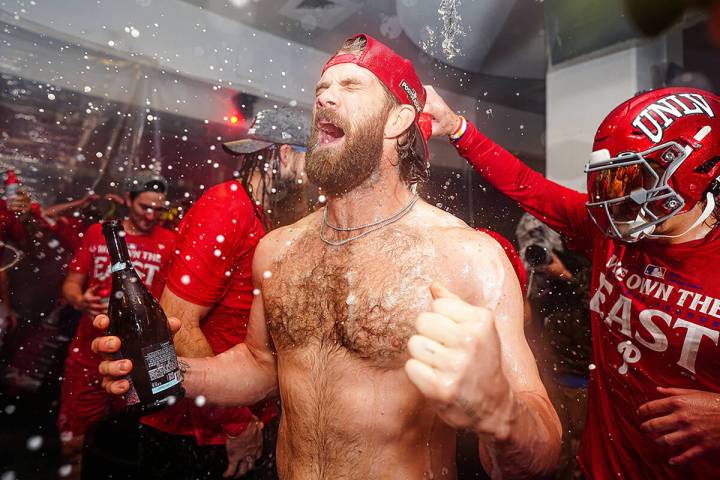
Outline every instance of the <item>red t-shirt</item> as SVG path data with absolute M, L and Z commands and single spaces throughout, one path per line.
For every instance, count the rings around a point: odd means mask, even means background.
M 456 145 L 460 153 L 497 189 L 519 202 L 524 209 L 570 240 L 570 245 L 591 255 L 593 266 L 590 301 L 594 364 L 590 371 L 588 416 L 579 456 L 581 467 L 591 479 L 657 479 L 720 478 L 720 458 L 710 454 L 686 466 L 671 467 L 667 460 L 685 450 L 657 445 L 652 436 L 639 430 L 643 420 L 636 413 L 639 406 L 651 400 L 664 398 L 655 388 L 662 386 L 720 392 L 720 284 L 717 280 L 717 272 L 720 267 L 720 229 L 716 228 L 705 239 L 674 245 L 664 245 L 648 240 L 632 244 L 620 242 L 607 238 L 593 225 L 585 207 L 586 195 L 555 184 L 529 168 L 469 125 L 466 133 Z
M 477 230 L 489 235 L 499 243 L 505 252 L 515 272 L 520 284 L 523 294 L 525 294 L 527 286 L 527 273 L 520 257 L 517 251 L 511 242 L 502 235 L 492 230 L 484 228 L 477 228 Z
M 168 276 L 168 288 L 177 296 L 192 303 L 213 308 L 202 321 L 200 327 L 210 346 L 216 355 L 244 341 L 253 297 L 252 260 L 255 249 L 265 230 L 247 193 L 239 182 L 233 180 L 215 186 L 207 191 L 193 206 L 183 219 L 178 229 L 178 242 Z M 243 429 L 253 414 L 248 408 L 218 408 L 206 406 L 200 408 L 187 398 L 172 407 L 144 418 L 143 423 L 168 433 L 182 435 L 195 435 L 198 444 L 224 444 L 227 438 L 226 432 L 236 434 Z M 259 415 L 263 421 L 273 416 L 272 408 L 267 408 Z
M 156 226 L 149 235 L 132 235 L 127 233 L 125 238 L 133 265 L 146 286 L 156 298 L 160 298 L 165 282 L 166 267 L 173 250 L 175 235 L 172 231 Z M 98 295 L 109 295 L 112 285 L 110 268 L 111 264 L 101 224 L 97 223 L 89 227 L 83 236 L 81 245 L 70 263 L 69 271 L 86 275 L 85 289 L 97 286 Z M 90 368 L 96 368 L 102 359 L 90 349 L 91 341 L 102 333 L 92 325 L 92 319 L 84 314 L 79 321 L 77 331 L 69 349 L 68 359 Z

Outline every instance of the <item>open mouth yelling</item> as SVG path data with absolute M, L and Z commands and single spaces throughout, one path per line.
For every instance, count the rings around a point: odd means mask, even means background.
M 319 146 L 329 145 L 341 141 L 345 134 L 343 130 L 332 123 L 328 121 L 321 120 L 317 122 L 318 136 L 318 142 Z

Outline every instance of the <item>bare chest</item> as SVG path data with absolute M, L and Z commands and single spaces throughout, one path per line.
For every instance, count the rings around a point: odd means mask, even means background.
M 428 309 L 431 301 L 428 288 L 434 277 L 432 246 L 418 235 L 403 229 L 395 229 L 340 247 L 327 246 L 311 233 L 297 241 L 283 258 L 274 264 L 271 277 L 264 282 L 263 291 L 267 322 L 277 350 L 286 350 L 309 347 L 314 345 L 332 350 L 343 350 L 352 355 L 382 365 L 390 366 L 404 359 L 408 339 L 415 331 L 414 323 L 419 313 Z

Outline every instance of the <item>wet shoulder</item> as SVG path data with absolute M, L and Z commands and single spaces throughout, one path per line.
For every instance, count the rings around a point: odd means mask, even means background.
M 446 228 L 471 229 L 466 223 L 459 218 L 443 210 L 429 204 L 423 200 L 418 201 L 413 210 L 413 216 L 412 221 L 419 226 L 424 226 L 431 230 Z
M 506 276 L 507 257 L 500 244 L 493 238 L 485 233 L 474 230 L 462 221 L 444 211 L 429 206 L 431 210 L 425 212 L 429 217 L 427 221 L 427 235 L 434 245 L 436 268 L 441 276 L 440 281 L 444 283 L 453 291 L 468 299 L 478 300 L 489 297 L 482 292 L 489 286 L 502 284 Z
M 266 234 L 260 241 L 256 252 L 256 256 L 260 256 L 263 264 L 269 265 L 283 258 L 287 253 L 291 245 L 295 244 L 297 240 L 305 236 L 312 231 L 316 230 L 319 225 L 321 212 L 317 211 L 305 217 L 293 224 L 275 229 Z

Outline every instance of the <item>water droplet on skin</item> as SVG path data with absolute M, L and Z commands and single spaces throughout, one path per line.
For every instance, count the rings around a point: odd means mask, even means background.
M 272 272 L 268 270 L 263 272 L 263 278 L 266 279 L 270 279 L 272 276 Z

